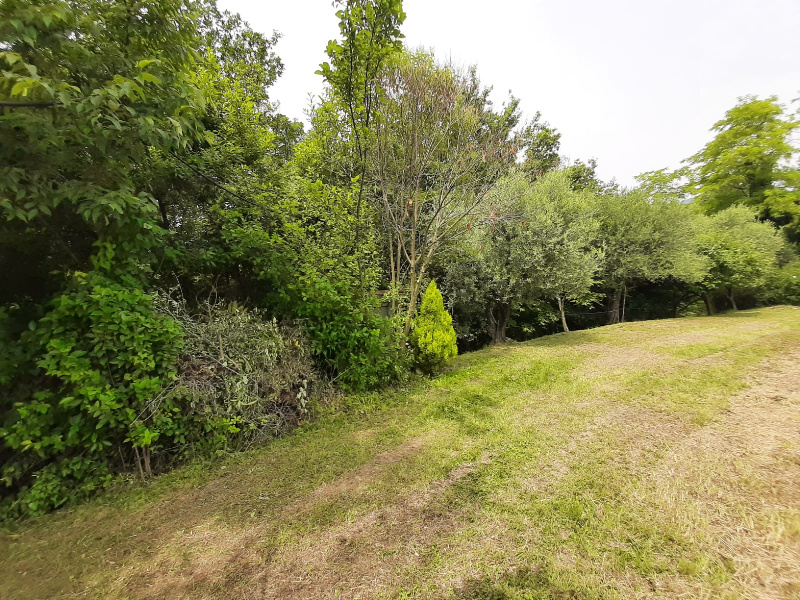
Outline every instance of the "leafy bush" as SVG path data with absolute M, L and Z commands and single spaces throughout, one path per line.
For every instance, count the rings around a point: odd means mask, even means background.
M 785 304 L 800 305 L 800 260 L 795 259 L 779 269 L 775 269 L 771 274 L 768 281 L 760 295 L 763 302 L 769 304 Z
M 282 327 L 236 305 L 208 304 L 191 314 L 186 305 L 161 297 L 157 300 L 140 289 L 127 287 L 94 273 L 76 275 L 70 289 L 53 300 L 51 310 L 15 344 L 26 350 L 4 366 L 0 384 L 4 389 L 3 421 L 0 427 L 2 475 L 6 488 L 0 507 L 1 516 L 12 517 L 40 514 L 89 495 L 112 482 L 115 473 L 136 472 L 144 476 L 163 469 L 189 450 L 205 454 L 239 448 L 280 432 L 297 422 L 304 411 L 316 378 L 309 345 L 299 331 Z M 1 334 L 0 346 L 9 345 L 6 334 Z
M 431 281 L 423 296 L 420 312 L 416 319 L 412 335 L 412 340 L 416 365 L 426 373 L 433 373 L 441 369 L 446 362 L 457 354 L 456 334 L 452 325 L 452 317 L 444 308 L 442 296 L 434 281 Z
M 395 380 L 407 370 L 408 362 L 402 336 L 396 323 L 379 315 L 378 311 L 379 301 L 377 296 L 372 297 L 361 294 L 356 290 L 319 273 L 310 273 L 301 279 L 297 287 L 299 299 L 295 304 L 294 313 L 303 323 L 312 341 L 314 351 L 322 365 L 344 389 L 357 391 L 373 388 Z
M 175 376 L 175 364 L 182 345 L 182 334 L 177 323 L 154 310 L 151 297 L 141 290 L 123 286 L 96 274 L 76 274 L 70 288 L 53 300 L 51 309 L 19 342 L 28 349 L 33 364 L 8 378 L 9 395 L 17 400 L 6 413 L 0 435 L 4 441 L 4 452 L 10 452 L 2 467 L 2 479 L 15 499 L 6 503 L 9 515 L 39 514 L 60 506 L 70 498 L 79 497 L 109 483 L 112 466 L 126 453 L 151 446 L 159 434 L 140 418 L 151 402 Z

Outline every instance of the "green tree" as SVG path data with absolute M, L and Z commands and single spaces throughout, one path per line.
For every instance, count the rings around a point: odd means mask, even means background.
M 347 127 L 339 133 L 347 138 L 349 148 L 354 156 L 347 162 L 353 166 L 348 177 L 358 188 L 351 249 L 361 244 L 364 226 L 362 214 L 364 201 L 365 177 L 368 156 L 372 146 L 372 129 L 380 86 L 379 75 L 386 61 L 402 48 L 400 27 L 405 19 L 401 0 L 336 0 L 333 5 L 342 7 L 338 12 L 341 40 L 329 40 L 326 50 L 330 61 L 321 64 L 319 72 L 329 85 L 337 106 L 343 110 Z
M 147 167 L 137 171 L 137 181 L 157 199 L 161 227 L 169 232 L 167 250 L 159 265 L 159 276 L 164 286 L 172 286 L 178 280 L 187 298 L 206 297 L 213 289 L 217 295 L 234 300 L 250 299 L 262 303 L 275 289 L 285 285 L 294 255 L 292 226 L 296 205 L 289 189 L 292 170 L 286 155 L 294 153 L 295 135 L 281 126 L 281 118 L 269 101 L 269 89 L 284 67 L 272 49 L 277 40 L 276 34 L 268 37 L 253 31 L 239 16 L 217 11 L 214 3 L 209 3 L 203 20 L 203 53 L 196 66 L 198 83 L 205 98 L 202 121 L 209 136 L 181 151 L 166 152 L 156 148 L 151 150 Z M 256 66 L 246 62 L 252 59 L 263 61 Z
M 532 120 L 524 128 L 520 136 L 520 145 L 524 151 L 524 158 L 521 167 L 531 180 L 535 180 L 558 167 L 562 159 L 559 154 L 561 134 L 548 123 L 541 120 L 541 113 L 537 112 Z
M 600 279 L 604 287 L 609 290 L 608 303 L 609 323 L 618 323 L 621 319 L 620 313 L 626 291 L 638 283 L 646 281 L 654 282 L 671 278 L 689 282 L 698 281 L 704 273 L 705 264 L 697 249 L 697 218 L 688 206 L 669 195 L 659 194 L 652 195 L 641 188 L 615 193 L 601 194 L 599 204 L 600 223 L 599 241 L 604 251 L 604 259 Z
M 764 287 L 776 275 L 780 257 L 785 249 L 785 242 L 772 224 L 758 220 L 754 209 L 743 206 L 733 206 L 717 213 L 710 217 L 700 237 L 702 253 L 709 258 L 709 270 L 699 283 L 709 315 L 712 311 L 711 293 L 720 292 L 724 294 L 733 309 L 737 309 L 736 296 L 744 292 L 752 292 Z
M 765 217 L 771 216 L 765 202 L 769 193 L 781 179 L 781 162 L 789 158 L 795 151 L 790 142 L 790 135 L 800 124 L 794 117 L 787 115 L 774 96 L 762 100 L 752 96 L 747 96 L 740 99 L 737 105 L 728 111 L 723 119 L 714 124 L 712 131 L 716 136 L 701 151 L 687 161 L 694 168 L 689 189 L 697 198 L 698 203 L 708 212 L 712 213 L 737 204 L 743 204 L 754 207 Z
M 94 268 L 136 275 L 147 260 L 147 252 L 158 243 L 154 198 L 134 184 L 134 171 L 146 162 L 150 147 L 169 151 L 183 149 L 201 136 L 202 97 L 193 73 L 197 32 L 190 5 L 181 0 L 112 3 L 89 0 L 44 2 L 8 0 L 0 9 L 0 60 L 5 74 L 0 83 L 0 97 L 5 113 L 2 123 L 3 142 L 0 146 L 0 208 L 6 220 L 4 240 L 13 239 L 15 244 L 33 246 L 31 256 L 43 265 L 30 265 L 47 282 L 53 270 Z M 44 295 L 54 288 L 42 283 Z
M 434 281 L 431 281 L 423 296 L 419 314 L 416 318 L 411 339 L 415 352 L 415 361 L 418 367 L 427 373 L 434 373 L 441 369 L 447 361 L 457 355 L 456 334 L 452 326 L 452 317 L 444 308 L 442 295 Z
M 765 191 L 765 210 L 770 220 L 782 227 L 788 239 L 800 249 L 800 159 L 792 166 L 787 166 L 776 173 L 775 186 Z
M 501 112 L 495 113 L 488 97 L 489 90 L 481 86 L 474 69 L 462 74 L 449 66 L 439 65 L 431 54 L 423 52 L 396 55 L 383 72 L 380 117 L 376 122 L 376 141 L 371 163 L 371 174 L 376 184 L 378 208 L 387 241 L 392 287 L 408 287 L 408 301 L 405 311 L 405 333 L 409 332 L 416 309 L 419 293 L 427 270 L 437 255 L 468 231 L 468 221 L 487 210 L 496 181 L 514 162 L 513 129 L 519 121 L 518 103 L 513 97 Z
M 485 326 L 492 343 L 506 342 L 506 330 L 513 314 L 542 300 L 557 302 L 563 329 L 568 332 L 565 310 L 566 302 L 585 304 L 593 298 L 592 290 L 603 254 L 597 247 L 598 221 L 595 195 L 587 190 L 573 191 L 568 172 L 561 170 L 547 173 L 533 184 L 520 176 L 512 176 L 502 181 L 496 196 L 503 198 L 489 218 L 477 223 L 459 258 L 454 255 L 448 269 L 447 286 L 448 294 L 461 314 L 470 314 L 475 308 L 486 319 Z
M 534 186 L 531 199 L 530 228 L 526 230 L 533 237 L 523 247 L 523 251 L 538 247 L 537 255 L 529 257 L 534 266 L 536 288 L 543 298 L 557 300 L 563 331 L 569 331 L 565 313 L 565 303 L 570 302 L 580 305 L 587 305 L 593 298 L 592 289 L 603 259 L 603 250 L 597 247 L 599 224 L 596 195 L 589 189 L 573 190 L 569 171 L 551 172 Z

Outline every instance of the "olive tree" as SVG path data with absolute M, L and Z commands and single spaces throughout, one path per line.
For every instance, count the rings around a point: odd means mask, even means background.
M 478 223 L 470 237 L 471 247 L 463 249 L 461 261 L 454 257 L 454 262 L 449 270 L 448 289 L 454 301 L 461 309 L 467 303 L 483 305 L 486 317 L 486 328 L 493 344 L 504 342 L 510 318 L 516 310 L 540 300 L 554 301 L 558 304 L 563 330 L 568 331 L 565 310 L 566 302 L 586 303 L 592 298 L 591 290 L 602 261 L 602 253 L 596 243 L 599 228 L 595 195 L 587 190 L 572 190 L 568 171 L 561 170 L 545 174 L 533 184 L 518 174 L 504 179 L 498 186 L 497 196 L 502 198 L 488 219 Z
M 626 291 L 632 286 L 644 281 L 654 282 L 671 278 L 688 282 L 698 281 L 704 273 L 705 261 L 698 252 L 697 213 L 668 194 L 651 194 L 645 189 L 640 188 L 601 195 L 598 206 L 600 219 L 599 242 L 604 251 L 604 257 L 600 280 L 608 291 L 609 324 L 620 322 L 620 311 Z
M 781 255 L 786 247 L 784 239 L 772 224 L 758 220 L 754 209 L 739 205 L 723 210 L 708 218 L 700 236 L 701 250 L 709 262 L 709 269 L 699 283 L 708 313 L 712 313 L 711 292 L 722 292 L 734 310 L 738 309 L 736 301 L 737 293 L 764 287 L 774 275 L 778 268 Z

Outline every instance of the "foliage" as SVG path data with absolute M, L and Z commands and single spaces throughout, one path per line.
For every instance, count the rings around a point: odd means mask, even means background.
M 698 203 L 709 212 L 715 212 L 740 203 L 754 207 L 761 211 L 768 193 L 780 178 L 780 162 L 790 157 L 795 150 L 790 143 L 789 136 L 800 124 L 793 118 L 784 115 L 784 110 L 774 96 L 763 100 L 750 96 L 741 97 L 738 104 L 726 113 L 725 118 L 714 124 L 715 138 L 688 161 L 695 167 L 689 189 L 697 196 Z M 769 212 L 762 212 L 762 216 L 768 216 Z
M 339 27 L 342 39 L 329 41 L 326 50 L 330 61 L 321 64 L 319 72 L 329 84 L 344 107 L 362 169 L 359 174 L 363 177 L 363 167 L 368 149 L 368 136 L 379 86 L 378 76 L 385 61 L 394 53 L 400 50 L 402 35 L 399 28 L 406 16 L 402 9 L 402 0 L 337 0 L 336 4 L 344 6 L 336 13 L 340 20 Z
M 121 285 L 97 275 L 79 274 L 74 276 L 71 288 L 53 301 L 51 311 L 22 337 L 34 362 L 31 369 L 17 372 L 7 388 L 17 400 L 5 415 L 2 432 L 5 447 L 14 453 L 3 465 L 3 482 L 18 498 L 9 509 L 19 514 L 38 514 L 65 503 L 73 493 L 78 495 L 108 482 L 109 468 L 119 454 L 139 451 L 133 448 L 152 448 L 159 439 L 163 425 L 153 414 L 146 416 L 149 404 L 175 376 L 175 364 L 182 345 L 182 333 L 177 323 L 156 313 L 150 296 L 140 290 Z
M 620 302 L 626 289 L 644 281 L 658 281 L 670 278 L 689 282 L 698 281 L 704 274 L 705 262 L 697 251 L 698 243 L 697 233 L 698 226 L 696 216 L 688 207 L 669 195 L 657 194 L 652 195 L 642 188 L 601 195 L 599 205 L 600 224 L 599 237 L 605 256 L 601 273 L 601 278 L 605 287 L 610 290 L 609 305 L 610 322 L 618 322 L 620 318 Z
M 563 328 L 568 330 L 564 313 L 565 301 L 586 305 L 593 297 L 591 290 L 601 263 L 602 253 L 597 247 L 598 227 L 596 194 L 588 190 L 572 190 L 569 173 L 565 170 L 547 172 L 533 184 L 520 176 L 512 176 L 502 181 L 497 187 L 496 197 L 500 198 L 487 222 L 477 223 L 470 240 L 470 251 L 463 253 L 461 259 L 453 257 L 448 267 L 447 290 L 459 318 L 474 312 L 489 318 L 484 325 L 493 343 L 500 343 L 506 340 L 506 329 L 512 316 L 544 299 L 557 301 L 560 310 Z
M 800 306 L 800 259 L 794 258 L 792 261 L 771 272 L 768 280 L 761 290 L 762 301 L 769 304 L 791 304 L 796 306 Z
M 8 222 L 5 226 L 13 243 L 34 248 L 25 256 L 35 261 L 31 268 L 47 283 L 49 270 L 67 265 L 79 269 L 97 268 L 139 272 L 147 252 L 158 243 L 153 198 L 133 184 L 133 173 L 152 147 L 168 151 L 181 149 L 200 137 L 202 127 L 197 117 L 204 101 L 191 72 L 197 31 L 190 8 L 183 0 L 141 2 L 137 11 L 125 4 L 85 0 L 77 2 L 26 2 L 10 0 L 0 7 L 0 61 L 5 76 L 0 80 L 0 98 L 9 109 L 2 119 L 4 142 L 0 148 L 0 209 Z M 40 300 L 53 290 L 52 283 L 31 291 Z M 93 265 L 89 262 L 96 249 L 104 249 Z
M 800 158 L 793 167 L 789 166 L 776 172 L 776 179 L 774 187 L 765 191 L 764 209 L 769 219 L 783 228 L 788 240 L 794 243 L 800 249 Z
M 405 333 L 409 332 L 416 309 L 418 296 L 427 270 L 436 256 L 465 232 L 470 219 L 485 210 L 495 183 L 513 162 L 515 154 L 512 142 L 512 132 L 519 120 L 518 101 L 512 98 L 502 112 L 494 113 L 488 97 L 489 89 L 482 88 L 474 69 L 462 74 L 451 66 L 438 64 L 431 54 L 420 52 L 395 55 L 382 74 L 380 117 L 376 122 L 375 152 L 371 159 L 371 174 L 378 190 L 376 201 L 386 238 L 392 287 L 407 286 L 409 299 L 405 312 Z
M 18 399 L 5 415 L 2 432 L 6 449 L 14 452 L 3 466 L 3 480 L 7 488 L 6 515 L 39 514 L 108 484 L 113 473 L 134 468 L 144 477 L 168 466 L 176 456 L 236 449 L 287 430 L 305 413 L 316 379 L 309 345 L 298 330 L 283 328 L 235 305 L 205 303 L 201 311 L 190 311 L 186 304 L 163 298 L 155 305 L 152 296 L 93 275 L 77 274 L 71 291 L 54 300 L 53 309 L 25 337 L 35 361 L 32 370 L 19 370 L 5 388 Z
M 310 410 L 308 404 L 318 380 L 313 364 L 310 345 L 299 329 L 279 326 L 275 320 L 267 320 L 256 310 L 249 311 L 238 305 L 207 301 L 192 311 L 185 301 L 162 297 L 159 308 L 180 325 L 184 335 L 184 346 L 178 361 L 176 378 L 160 401 L 151 403 L 147 410 L 155 416 L 168 410 L 169 405 L 179 406 L 186 433 L 179 436 L 172 435 L 172 442 L 191 444 L 193 450 L 217 451 L 241 448 L 286 431 Z
M 394 381 L 402 375 L 407 363 L 402 335 L 396 330 L 395 323 L 378 315 L 378 296 L 367 297 L 333 277 L 324 275 L 310 267 L 297 283 L 298 296 L 294 312 L 304 325 L 313 343 L 314 352 L 320 359 L 323 366 L 344 389 L 355 390 L 370 389 Z
M 531 121 L 525 127 L 520 136 L 520 144 L 524 150 L 524 159 L 521 167 L 531 180 L 535 180 L 558 167 L 562 160 L 559 154 L 561 134 L 553 127 L 549 123 L 541 121 L 541 113 L 537 112 Z
M 700 283 L 704 291 L 723 291 L 734 309 L 736 308 L 736 293 L 763 288 L 775 277 L 781 255 L 785 248 L 784 241 L 772 224 L 758 221 L 754 210 L 744 206 L 734 206 L 719 212 L 710 218 L 706 230 L 700 239 L 702 252 L 709 258 L 709 270 Z
M 452 317 L 444 308 L 442 295 L 434 281 L 431 281 L 423 295 L 419 314 L 416 318 L 411 338 L 414 349 L 415 364 L 426 373 L 434 373 L 440 370 L 448 360 L 456 356 L 457 352 L 456 341 L 456 334 L 452 326 Z

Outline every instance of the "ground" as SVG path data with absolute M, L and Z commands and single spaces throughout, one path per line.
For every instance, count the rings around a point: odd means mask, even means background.
M 404 390 L 345 399 L 296 434 L 238 456 L 179 469 L 148 484 L 107 494 L 95 501 L 0 531 L 0 598 L 267 598 L 271 599 L 380 598 L 502 599 L 589 598 L 707 598 L 800 599 L 800 310 L 788 306 L 710 317 L 624 324 L 501 346 L 459 357 L 447 374 Z

